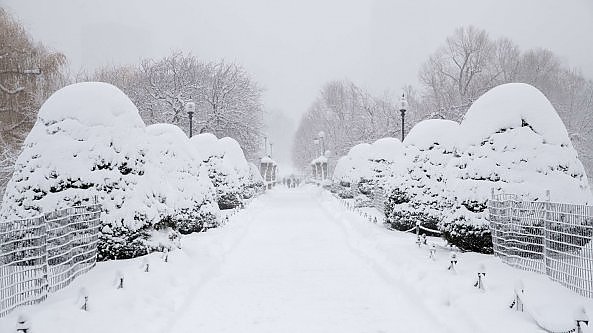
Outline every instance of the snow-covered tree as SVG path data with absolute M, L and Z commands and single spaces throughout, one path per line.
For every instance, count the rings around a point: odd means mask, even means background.
M 140 65 L 101 68 L 91 76 L 93 80 L 107 82 L 120 87 L 136 104 L 146 124 L 163 123 L 175 124 L 188 132 L 189 120 L 184 108 L 187 102 L 192 101 L 197 104 L 197 110 L 193 119 L 196 133 L 208 132 L 220 137 L 231 136 L 238 141 L 251 161 L 258 155 L 261 144 L 263 128 L 263 108 L 261 100 L 261 90 L 246 70 L 237 64 L 224 62 L 205 62 L 190 54 L 175 52 L 170 55 L 157 59 L 143 59 Z
M 62 53 L 49 51 L 44 45 L 33 41 L 19 22 L 13 19 L 7 11 L 0 7 L 0 63 L 0 197 L 3 194 L 6 184 L 12 175 L 14 164 L 20 152 L 23 141 L 35 122 L 37 112 L 42 104 L 49 95 L 64 85 L 67 81 L 64 71 L 66 59 Z
M 329 157 L 330 170 L 332 169 L 337 157 L 346 155 L 350 148 L 358 144 L 368 142 L 389 136 L 400 137 L 399 114 L 393 102 L 393 96 L 387 96 L 376 97 L 349 81 L 333 81 L 324 85 L 320 93 L 307 112 L 301 119 L 296 133 L 293 148 L 293 159 L 296 166 L 302 169 L 308 167 L 311 160 L 320 156 L 319 148 L 311 143 L 318 135 L 319 131 L 324 131 L 326 135 L 325 146 L 332 153 Z M 422 117 L 421 113 L 417 111 L 410 114 L 406 126 L 415 122 L 416 117 Z M 416 101 L 414 96 L 409 96 L 411 104 L 416 107 Z M 405 89 L 413 94 L 413 89 L 409 88 Z

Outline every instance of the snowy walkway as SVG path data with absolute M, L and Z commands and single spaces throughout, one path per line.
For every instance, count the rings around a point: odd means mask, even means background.
M 288 191 L 271 192 L 264 200 L 265 208 L 252 221 L 243 238 L 223 264 L 219 276 L 213 279 L 196 294 L 185 315 L 178 320 L 172 328 L 172 332 L 393 332 L 439 332 L 438 325 L 422 315 L 425 311 L 409 294 L 388 282 L 350 248 L 337 221 L 326 213 L 310 192 Z
M 337 199 L 316 187 L 305 187 L 297 190 L 275 189 L 258 198 L 232 218 L 227 225 L 202 233 L 184 236 L 182 249 L 171 253 L 166 264 L 157 252 L 143 258 L 100 263 L 93 270 L 77 279 L 68 287 L 52 295 L 42 304 L 19 310 L 0 320 L 0 332 L 13 332 L 18 313 L 25 310 L 35 333 L 108 333 L 271 332 L 275 333 L 298 332 L 432 332 L 463 333 L 542 332 L 530 316 L 509 309 L 516 281 L 522 280 L 530 300 L 530 309 L 548 327 L 561 332 L 574 328 L 574 311 L 584 305 L 593 314 L 593 302 L 575 295 L 541 275 L 512 269 L 492 256 L 470 253 L 460 254 L 456 274 L 447 271 L 449 251 L 439 246 L 435 261 L 428 259 L 428 248 L 415 246 L 412 234 L 391 231 L 369 222 L 341 206 Z M 487 268 L 486 291 L 480 291 L 473 287 L 477 272 L 483 265 Z M 89 311 L 80 311 L 80 291 L 83 286 L 89 292 Z M 125 289 L 116 289 L 115 276 L 125 275 Z M 144 272 L 145 260 L 150 261 L 150 272 Z M 440 238 L 432 241 L 442 244 Z

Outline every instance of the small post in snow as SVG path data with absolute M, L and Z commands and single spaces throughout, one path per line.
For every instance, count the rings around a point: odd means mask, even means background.
M 416 221 L 416 234 L 419 238 L 420 226 L 420 221 Z
M 577 328 L 577 333 L 581 333 L 583 332 L 582 328 L 582 324 L 588 326 L 589 320 L 584 307 L 581 307 L 577 312 L 575 315 L 576 324 Z
M 89 297 L 88 292 L 86 288 L 82 287 L 80 290 L 79 294 L 80 294 L 79 302 L 82 303 L 80 307 L 82 311 L 88 311 L 88 303 Z
M 521 280 L 519 280 L 516 285 L 514 290 L 515 294 L 515 298 L 511 304 L 510 307 L 512 310 L 513 308 L 517 311 L 522 312 L 524 311 L 524 306 L 522 301 L 520 297 L 524 292 L 524 289 L 523 284 Z
M 434 262 L 436 255 L 436 245 L 433 243 L 431 243 L 429 249 L 429 258 L 433 260 Z
M 166 264 L 168 261 L 168 252 L 169 252 L 168 248 L 164 248 L 163 253 L 163 260 Z
M 16 333 L 31 333 L 31 325 L 28 318 L 25 314 L 21 313 L 18 317 L 16 325 Z
M 119 270 L 116 274 L 116 277 L 117 289 L 123 289 L 124 287 L 124 277 L 122 272 L 120 271 Z
M 144 272 L 149 272 L 150 270 L 150 264 L 148 258 L 144 258 L 143 260 L 143 264 Z
M 452 251 L 450 255 L 450 264 L 448 268 L 448 270 L 453 271 L 451 272 L 456 272 L 455 268 L 458 261 L 457 255 L 455 251 Z
M 485 291 L 484 280 L 486 273 L 485 266 L 482 264 L 481 264 L 478 270 L 477 276 L 477 280 L 473 287 L 475 287 L 483 291 Z

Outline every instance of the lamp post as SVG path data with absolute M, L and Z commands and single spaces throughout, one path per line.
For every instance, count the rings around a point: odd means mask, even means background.
M 405 122 L 405 114 L 407 110 L 408 106 L 408 103 L 405 97 L 405 93 L 404 95 L 403 93 L 400 99 L 399 107 L 401 115 L 401 128 L 402 136 L 401 140 L 403 143 L 405 136 L 405 130 L 404 126 Z
M 317 179 L 319 174 L 317 162 L 313 164 L 314 168 L 314 178 Z M 318 146 L 320 145 L 320 141 L 319 138 L 315 138 L 313 141 L 316 146 Z M 315 162 L 317 158 L 316 157 L 315 158 L 316 154 L 314 154 L 314 160 Z
M 313 141 L 316 146 L 318 146 L 320 144 L 320 140 L 317 138 L 316 137 Z
M 319 139 L 321 143 L 321 155 L 323 156 L 325 153 L 325 140 L 324 142 L 325 137 L 325 133 L 324 131 L 320 131 L 318 134 Z
M 191 138 L 193 134 L 193 115 L 195 111 L 196 106 L 194 102 L 187 102 L 185 105 L 185 110 L 187 113 L 189 117 L 189 137 Z

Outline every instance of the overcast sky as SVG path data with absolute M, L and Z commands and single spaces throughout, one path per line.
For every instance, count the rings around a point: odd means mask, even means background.
M 241 63 L 266 90 L 263 101 L 270 112 L 283 113 L 296 121 L 312 102 L 324 82 L 334 79 L 347 78 L 379 95 L 387 89 L 397 93 L 405 83 L 416 84 L 419 66 L 458 26 L 471 24 L 487 30 L 494 38 L 506 36 L 518 43 L 522 48 L 542 47 L 551 49 L 570 65 L 581 68 L 586 76 L 593 78 L 593 0 L 390 0 L 363 1 L 341 0 L 305 0 L 293 1 L 271 0 L 77 0 L 0 0 L 1 7 L 6 8 L 22 22 L 34 38 L 67 55 L 74 70 L 89 69 L 108 64 L 135 63 L 141 58 L 163 56 L 174 50 L 189 51 L 206 60 L 228 59 Z M 274 150 L 290 148 L 278 147 Z

